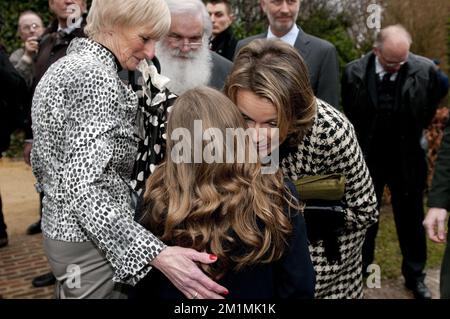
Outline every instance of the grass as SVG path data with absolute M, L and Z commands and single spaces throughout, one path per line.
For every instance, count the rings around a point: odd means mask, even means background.
M 380 265 L 383 279 L 393 279 L 401 276 L 401 267 L 402 257 L 397 236 L 394 219 L 391 207 L 392 206 L 388 205 L 382 207 L 380 218 L 380 225 L 376 241 L 375 262 L 376 264 Z M 441 264 L 443 255 L 444 253 L 445 245 L 441 244 L 436 244 L 427 239 L 427 262 L 426 269 L 430 268 L 439 268 Z
M 25 135 L 23 131 L 18 130 L 11 135 L 11 143 L 9 149 L 3 154 L 5 157 L 14 158 L 21 158 L 23 157 L 24 137 Z

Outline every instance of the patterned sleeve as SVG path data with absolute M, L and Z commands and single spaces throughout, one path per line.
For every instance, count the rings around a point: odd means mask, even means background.
M 67 124 L 69 128 L 66 134 L 66 158 L 64 170 L 64 186 L 67 191 L 67 200 L 70 213 L 77 217 L 80 225 L 104 253 L 112 265 L 115 272 L 113 280 L 133 284 L 146 275 L 151 268 L 149 263 L 165 247 L 163 243 L 140 225 L 133 220 L 133 212 L 130 207 L 129 189 L 119 172 L 128 168 L 120 166 L 118 154 L 133 152 L 133 143 L 130 139 L 129 133 L 130 127 L 134 123 L 124 123 L 125 114 L 132 111 L 132 103 L 120 103 L 124 98 L 118 95 L 117 89 L 107 74 L 96 74 L 95 78 L 91 76 L 86 79 L 83 90 L 76 108 L 70 112 L 70 117 Z M 92 88 L 95 88 L 95 94 L 92 94 Z
M 377 221 L 378 215 L 376 196 L 371 178 L 361 150 L 357 140 L 353 125 L 341 114 L 334 110 L 333 123 L 327 131 L 334 146 L 330 148 L 330 152 L 326 158 L 325 166 L 331 168 L 331 172 L 344 174 L 346 181 L 344 203 L 346 207 L 345 211 L 345 215 L 349 228 L 365 229 Z

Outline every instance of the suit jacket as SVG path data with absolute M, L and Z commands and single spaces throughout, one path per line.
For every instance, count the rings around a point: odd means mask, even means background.
M 304 60 L 308 68 L 309 72 L 311 85 L 316 96 L 317 97 L 327 102 L 336 108 L 339 108 L 339 67 L 336 49 L 330 42 L 305 33 L 299 26 L 299 33 L 295 42 L 294 46 L 298 51 Z M 239 41 L 236 47 L 235 56 L 241 48 L 249 43 L 253 40 L 267 37 L 267 33 L 262 33 Z
M 234 37 L 231 26 L 219 34 L 213 39 L 211 40 L 210 45 L 211 50 L 226 58 L 232 62 L 237 43 L 237 39 Z
M 213 66 L 212 68 L 211 77 L 209 81 L 208 86 L 215 88 L 221 91 L 223 88 L 228 75 L 230 72 L 234 64 L 227 59 L 212 51 L 211 52 L 212 62 Z
M 433 207 L 444 208 L 450 211 L 450 119 L 449 119 L 446 126 L 436 162 L 435 163 L 435 170 L 433 178 L 432 186 L 429 193 L 428 200 L 428 206 Z

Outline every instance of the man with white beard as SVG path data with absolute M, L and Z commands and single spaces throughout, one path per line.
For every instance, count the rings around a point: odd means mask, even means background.
M 212 24 L 205 6 L 200 0 L 166 0 L 171 13 L 171 27 L 168 35 L 159 41 L 156 46 L 156 55 L 161 65 L 161 74 L 167 77 L 171 80 L 167 86 L 173 93 L 179 95 L 190 89 L 198 86 L 205 85 L 222 90 L 227 76 L 232 68 L 232 63 L 226 59 L 214 52 L 209 50 L 209 41 L 212 31 Z

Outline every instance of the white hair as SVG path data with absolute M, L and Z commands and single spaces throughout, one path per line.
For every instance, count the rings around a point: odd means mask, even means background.
M 210 37 L 212 33 L 212 23 L 209 15 L 205 5 L 201 0 L 166 0 L 170 12 L 172 16 L 198 15 L 201 14 L 203 25 L 203 36 Z
M 188 90 L 196 87 L 208 85 L 212 71 L 212 60 L 210 51 L 207 45 L 202 45 L 198 50 L 182 53 L 179 48 L 170 48 L 163 40 L 156 43 L 156 55 L 161 65 L 161 74 L 169 78 L 170 82 L 167 86 L 171 91 L 178 95 L 182 94 Z M 181 54 L 184 58 L 180 58 Z

